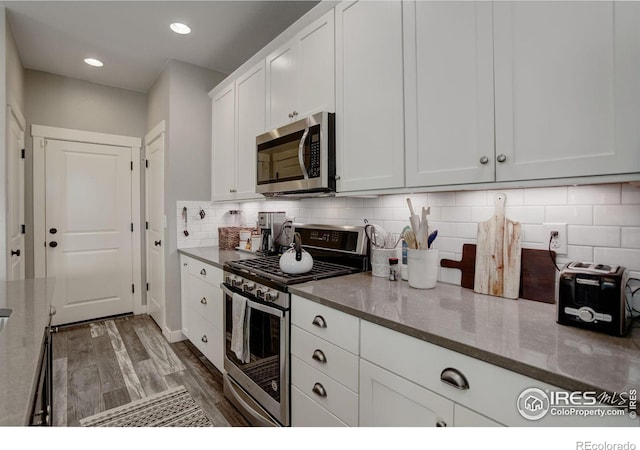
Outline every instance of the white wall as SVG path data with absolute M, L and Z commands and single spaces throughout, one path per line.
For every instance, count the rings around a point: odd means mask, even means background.
M 176 215 L 180 220 L 183 205 L 187 206 L 189 214 L 189 237 L 185 237 L 181 227 L 175 237 L 179 248 L 218 244 L 217 227 L 229 225 L 231 219 L 227 212 L 231 209 L 243 210 L 246 224 L 254 226 L 258 211 L 283 210 L 297 222 L 308 223 L 362 225 L 365 218 L 393 233 L 400 233 L 408 223 L 409 211 L 406 202 L 406 197 L 411 197 L 415 208 L 430 206 L 429 224 L 439 232 L 434 246 L 440 250 L 440 257 L 460 260 L 463 243 L 476 243 L 477 223 L 488 219 L 494 212 L 494 197 L 497 192 L 507 193 L 506 216 L 523 224 L 523 247 L 543 249 L 548 238 L 543 233 L 541 223 L 568 223 L 568 255 L 558 256 L 558 263 L 573 261 L 593 261 L 626 266 L 632 270 L 635 277 L 640 277 L 640 187 L 629 184 L 610 184 L 523 189 L 464 191 L 406 195 L 389 195 L 371 199 L 355 198 L 323 198 L 292 201 L 267 201 L 230 204 L 203 202 L 177 202 Z M 439 277 L 441 281 L 460 284 L 460 270 L 442 268 Z M 197 209 L 202 206 L 207 213 L 205 220 L 198 220 Z
M 26 70 L 24 87 L 25 91 L 25 114 L 27 122 L 26 139 L 26 149 L 32 149 L 32 142 L 30 131 L 32 124 L 139 137 L 143 137 L 146 130 L 147 102 L 145 93 L 117 88 L 32 70 Z M 25 196 L 26 203 L 25 218 L 27 229 L 25 245 L 27 254 L 26 277 L 33 277 L 33 168 L 32 151 L 28 151 L 25 163 L 25 177 L 26 181 Z
M 167 218 L 166 236 L 175 236 L 177 223 L 172 212 L 178 199 L 189 199 L 206 198 L 210 197 L 211 157 L 211 101 L 207 93 L 228 75 L 174 60 L 169 62 L 149 92 L 147 129 L 149 130 L 161 120 L 166 120 L 165 147 L 165 211 Z M 179 257 L 175 239 L 165 239 L 165 289 L 166 325 L 169 330 L 176 331 L 181 329 Z

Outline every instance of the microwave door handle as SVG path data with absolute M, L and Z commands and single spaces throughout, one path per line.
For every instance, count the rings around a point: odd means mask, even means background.
M 304 162 L 304 146 L 309 132 L 309 128 L 305 128 L 305 130 L 299 144 L 298 152 L 298 156 L 299 164 L 305 180 L 309 178 L 307 169 Z

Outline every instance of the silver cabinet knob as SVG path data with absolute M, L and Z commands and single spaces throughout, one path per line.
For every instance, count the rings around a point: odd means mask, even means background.
M 322 350 L 318 349 L 316 349 L 313 353 L 311 358 L 323 364 L 327 362 L 326 356 L 325 355 Z
M 293 114 L 291 113 L 289 113 L 288 116 L 290 119 L 293 118 Z
M 498 163 L 503 163 L 505 162 L 507 158 L 506 155 L 502 154 L 499 154 L 496 159 Z
M 293 114 L 294 117 L 298 115 L 298 112 L 294 110 L 292 114 Z
M 325 397 L 327 396 L 326 390 L 324 388 L 321 383 L 315 383 L 312 389 L 312 393 L 313 392 L 317 395 L 324 398 Z
M 486 156 L 482 156 L 479 161 L 480 163 L 484 165 L 488 163 L 489 162 L 489 158 Z
M 461 390 L 466 390 L 470 387 L 468 382 L 465 376 L 458 370 L 454 368 L 445 368 L 441 373 L 440 379 L 444 383 Z
M 338 175 L 335 175 L 334 178 L 337 182 L 339 180 L 342 178 Z
M 201 304 L 205 305 L 207 304 L 207 300 L 204 296 L 200 301 Z
M 314 325 L 320 328 L 325 328 L 327 327 L 325 319 L 321 316 L 320 315 L 316 315 L 313 320 L 312 323 L 312 325 Z

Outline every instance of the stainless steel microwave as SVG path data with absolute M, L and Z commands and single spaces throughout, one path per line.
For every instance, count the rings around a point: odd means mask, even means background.
M 297 196 L 318 195 L 330 195 L 334 193 L 336 185 L 335 174 L 335 113 L 320 112 L 258 136 L 256 140 L 257 152 L 257 177 L 256 192 L 266 196 L 287 195 Z

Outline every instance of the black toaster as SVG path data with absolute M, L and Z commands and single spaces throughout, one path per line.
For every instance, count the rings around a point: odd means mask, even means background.
M 574 326 L 605 333 L 616 336 L 624 336 L 629 330 L 631 324 L 632 310 L 626 301 L 625 288 L 629 275 L 629 271 L 626 267 L 585 262 L 570 262 L 564 266 L 560 273 L 558 284 L 556 303 L 557 307 L 557 323 Z

